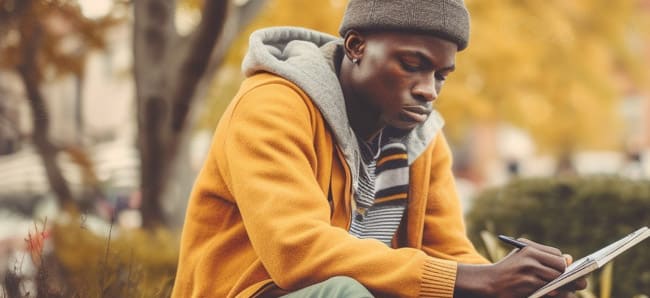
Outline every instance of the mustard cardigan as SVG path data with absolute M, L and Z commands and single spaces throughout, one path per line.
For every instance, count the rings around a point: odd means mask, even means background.
M 222 117 L 215 133 L 209 153 L 196 181 L 190 197 L 182 238 L 179 265 L 172 297 L 249 297 L 280 290 L 293 291 L 335 276 L 349 276 L 360 282 L 376 295 L 383 297 L 452 297 L 458 263 L 488 263 L 476 251 L 467 238 L 451 169 L 451 155 L 444 137 L 440 134 L 411 166 L 409 202 L 405 216 L 391 248 L 374 239 L 357 239 L 348 233 L 351 217 L 351 174 L 342 154 L 333 141 L 333 137 L 319 110 L 299 87 L 280 77 L 262 72 L 245 80 L 239 92 Z

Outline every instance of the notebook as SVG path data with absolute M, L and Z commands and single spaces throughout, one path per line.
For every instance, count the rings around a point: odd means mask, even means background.
M 628 235 L 616 241 L 593 253 L 574 262 L 566 268 L 565 272 L 555 279 L 533 293 L 529 298 L 536 298 L 541 297 L 558 288 L 588 274 L 600 268 L 620 254 L 644 240 L 650 236 L 650 229 L 647 227 L 643 227 Z

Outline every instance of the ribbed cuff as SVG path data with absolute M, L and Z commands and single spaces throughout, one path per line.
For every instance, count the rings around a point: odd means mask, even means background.
M 422 282 L 419 297 L 425 297 L 446 298 L 453 297 L 457 268 L 457 263 L 452 261 L 430 258 L 425 261 L 422 276 Z

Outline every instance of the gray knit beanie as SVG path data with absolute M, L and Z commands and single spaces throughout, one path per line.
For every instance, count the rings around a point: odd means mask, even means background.
M 421 31 L 432 34 L 456 43 L 459 51 L 466 48 L 469 40 L 469 14 L 462 0 L 350 0 L 344 15 L 339 31 L 343 37 L 349 29 L 366 30 L 386 29 L 393 30 L 410 30 Z

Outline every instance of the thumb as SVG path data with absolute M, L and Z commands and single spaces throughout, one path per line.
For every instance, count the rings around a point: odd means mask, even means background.
M 573 262 L 573 257 L 571 255 L 567 254 L 563 254 L 563 256 L 565 260 L 565 262 L 567 266 L 572 264 Z

